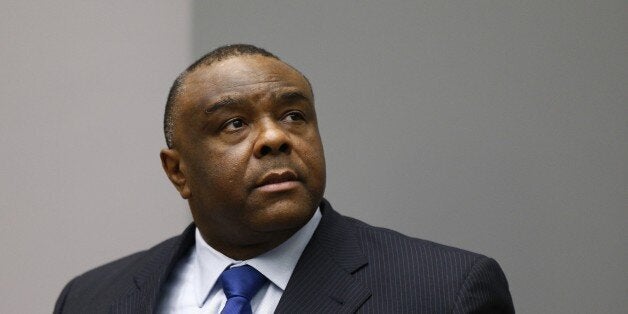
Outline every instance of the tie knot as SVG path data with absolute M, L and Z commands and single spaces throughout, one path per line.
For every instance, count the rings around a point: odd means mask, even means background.
M 221 274 L 221 281 L 225 295 L 229 299 L 238 296 L 243 297 L 250 301 L 257 292 L 264 284 L 266 281 L 266 277 L 254 268 L 248 265 L 243 265 L 245 266 L 233 267 L 226 270 Z

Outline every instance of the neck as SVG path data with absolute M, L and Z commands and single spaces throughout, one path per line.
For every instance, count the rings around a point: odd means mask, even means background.
M 235 260 L 247 260 L 253 258 L 271 250 L 280 245 L 287 240 L 299 230 L 299 228 L 274 232 L 270 235 L 266 234 L 261 234 L 251 238 L 247 242 L 240 239 L 233 241 L 227 241 L 226 237 L 214 236 L 209 232 L 198 226 L 204 241 L 213 248 L 228 257 Z

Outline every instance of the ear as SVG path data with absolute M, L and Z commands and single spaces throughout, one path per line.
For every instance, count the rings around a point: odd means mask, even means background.
M 177 189 L 182 197 L 182 198 L 187 199 L 191 196 L 191 194 L 185 172 L 185 166 L 181 160 L 180 155 L 176 149 L 162 149 L 160 153 L 160 157 L 162 162 L 162 166 L 165 172 L 169 179 Z

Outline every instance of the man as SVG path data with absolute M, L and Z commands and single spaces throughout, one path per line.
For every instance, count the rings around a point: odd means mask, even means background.
M 188 200 L 194 222 L 182 235 L 163 242 L 149 250 L 126 257 L 86 273 L 72 280 L 64 289 L 56 304 L 55 313 L 251 313 L 347 313 L 351 312 L 396 313 L 514 313 L 506 280 L 498 264 L 492 259 L 476 254 L 401 235 L 393 231 L 374 227 L 353 219 L 339 215 L 323 197 L 325 182 L 325 161 L 318 129 L 312 90 L 308 80 L 298 71 L 265 50 L 249 45 L 232 45 L 216 49 L 193 64 L 177 78 L 171 89 L 166 107 L 164 127 L 168 148 L 161 151 L 162 165 L 168 177 L 183 198 Z

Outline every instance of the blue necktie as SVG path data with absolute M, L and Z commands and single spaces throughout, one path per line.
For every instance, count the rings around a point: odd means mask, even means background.
M 251 314 L 252 310 L 250 302 L 253 297 L 266 281 L 266 277 L 254 268 L 248 265 L 237 267 L 233 267 L 224 271 L 223 272 L 220 277 L 224 293 L 227 297 L 227 301 L 221 313 L 224 314 Z

